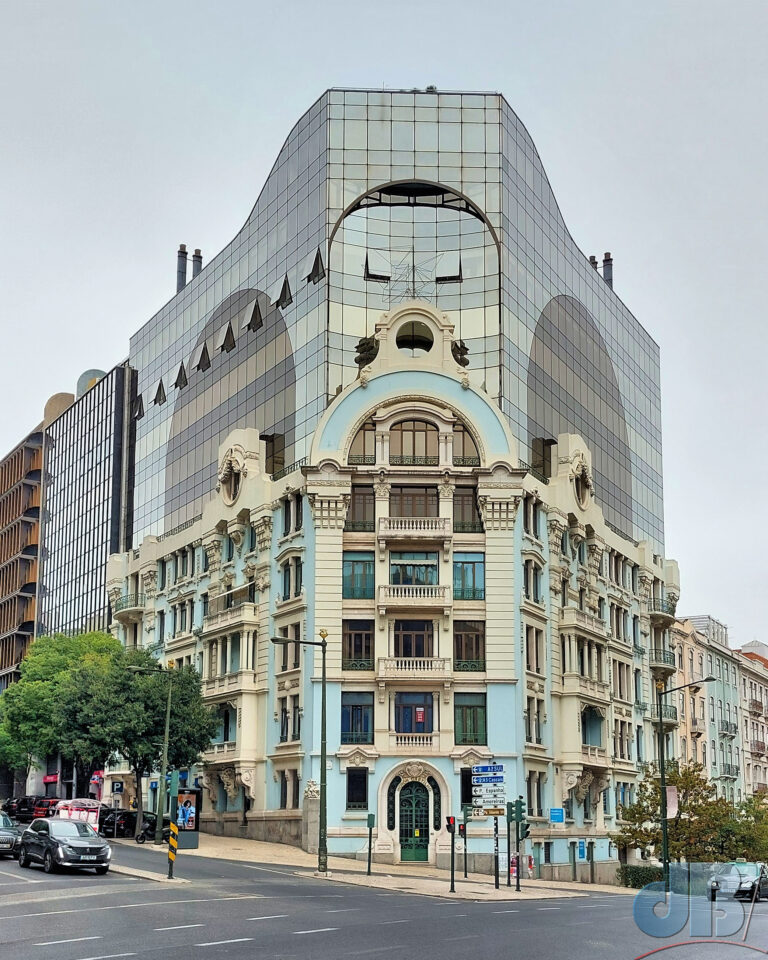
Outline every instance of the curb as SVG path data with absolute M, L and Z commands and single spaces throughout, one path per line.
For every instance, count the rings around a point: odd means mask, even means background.
M 118 874 L 156 882 L 175 884 L 186 884 L 192 882 L 184 878 L 176 878 L 170 879 L 166 876 L 160 874 L 131 867 L 115 864 L 110 864 L 110 872 Z

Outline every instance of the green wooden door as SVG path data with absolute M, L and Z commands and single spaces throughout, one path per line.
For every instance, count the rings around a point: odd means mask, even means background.
M 426 787 L 421 783 L 413 781 L 406 784 L 400 791 L 399 810 L 399 830 L 402 861 L 428 861 L 429 825 L 429 797 Z

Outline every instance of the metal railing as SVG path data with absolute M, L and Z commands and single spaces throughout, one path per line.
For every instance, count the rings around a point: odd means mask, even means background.
M 371 577 L 362 583 L 354 583 L 344 582 L 342 594 L 343 599 L 374 599 L 374 578 Z
M 375 455 L 348 455 L 348 465 L 375 465 L 376 460 Z
M 143 608 L 146 604 L 146 596 L 142 593 L 130 593 L 119 598 L 115 601 L 114 608 L 114 614 L 127 609 Z
M 764 706 L 762 701 L 758 699 L 754 698 L 749 698 L 749 711 L 758 714 L 762 714 Z
M 525 470 L 541 482 L 548 485 L 550 482 L 550 478 L 536 468 L 533 467 L 529 464 L 519 459 L 519 468 Z
M 455 672 L 484 672 L 486 669 L 486 663 L 485 659 L 475 659 L 471 660 L 453 660 L 453 668 Z
M 725 778 L 736 779 L 739 775 L 739 767 L 731 763 L 724 763 L 721 768 L 720 776 Z
M 738 727 L 736 723 L 726 720 L 719 720 L 719 733 L 728 736 L 735 736 L 738 732 Z
M 427 466 L 439 466 L 439 457 L 435 456 L 391 455 L 390 456 L 390 465 Z
M 296 470 L 297 470 L 306 465 L 307 461 L 307 457 L 304 457 L 274 473 L 272 476 L 273 482 L 283 478 Z
M 484 528 L 481 520 L 469 521 L 455 521 L 453 523 L 453 531 L 456 533 L 484 533 Z
M 676 665 L 674 652 L 661 648 L 655 647 L 650 649 L 649 654 L 651 665 L 662 665 L 674 668 Z
M 645 702 L 635 700 L 634 704 L 635 708 L 644 713 L 647 712 L 648 706 L 649 705 Z
M 649 612 L 652 614 L 658 614 L 673 617 L 675 616 L 677 601 L 667 598 L 659 598 L 651 597 L 649 601 Z
M 675 706 L 668 704 L 661 704 L 661 719 L 676 722 L 678 718 L 678 712 Z M 651 715 L 653 719 L 658 721 L 659 717 L 659 706 L 655 703 L 652 707 Z
M 344 527 L 344 532 L 374 532 L 375 528 L 375 520 L 347 520 Z
M 160 542 L 192 526 L 202 518 L 202 513 L 186 521 L 181 523 L 167 531 L 161 534 L 157 537 L 157 541 Z
M 453 466 L 474 467 L 480 467 L 480 460 L 479 456 L 453 456 Z
M 750 744 L 750 748 L 753 753 L 765 754 L 766 750 L 766 745 L 764 741 L 758 740 L 753 740 Z
M 640 656 L 644 656 L 645 652 L 645 648 L 644 648 L 639 644 L 633 641 L 633 654 Z
M 362 658 L 360 659 L 342 659 L 342 671 L 372 671 L 374 668 L 374 658 Z
M 342 731 L 341 736 L 341 743 L 346 744 L 373 744 L 373 730 L 368 731 Z
M 454 600 L 462 600 L 466 601 L 481 600 L 485 600 L 485 592 L 484 587 L 465 587 L 454 587 Z

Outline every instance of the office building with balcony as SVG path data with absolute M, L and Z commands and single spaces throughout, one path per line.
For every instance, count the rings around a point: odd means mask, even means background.
M 741 700 L 741 657 L 728 646 L 727 628 L 711 616 L 678 619 L 671 630 L 671 641 L 675 652 L 677 671 L 670 686 L 679 686 L 693 682 L 694 686 L 674 694 L 679 720 L 677 755 L 681 762 L 693 761 L 702 764 L 707 775 L 717 786 L 717 795 L 735 803 L 744 797 L 743 760 L 743 718 Z M 707 676 L 713 676 L 716 680 L 706 683 L 696 682 Z
M 186 247 L 179 250 L 176 295 L 131 338 L 129 362 L 138 379 L 128 407 L 136 444 L 129 527 L 109 571 L 112 626 L 124 639 L 195 664 L 222 717 L 221 738 L 205 761 L 209 829 L 228 829 L 239 820 L 253 836 L 278 829 L 295 841 L 304 797 L 316 803 L 319 738 L 318 656 L 298 642 L 324 628 L 329 634 L 329 709 L 331 849 L 354 856 L 362 848 L 366 812 L 377 812 L 376 857 L 438 860 L 448 849 L 441 816 L 472 801 L 472 760 L 503 759 L 511 769 L 510 796 L 524 795 L 536 819 L 534 851 L 545 875 L 613 874 L 607 833 L 634 794 L 638 765 L 654 759 L 652 678 L 669 679 L 676 669 L 668 637 L 679 587 L 676 566 L 664 560 L 659 349 L 613 290 L 613 259 L 585 258 L 568 233 L 530 135 L 500 94 L 443 93 L 426 91 L 328 90 L 293 127 L 241 232 L 206 265 L 196 250 L 188 280 Z M 235 608 L 252 605 L 248 621 L 231 624 L 212 598 L 230 594 Z M 188 583 L 159 587 L 177 552 L 186 557 Z M 225 570 L 207 556 L 231 534 L 236 546 Z M 475 824 L 478 855 L 490 856 L 488 825 Z M 290 640 L 286 655 L 269 646 L 270 635 Z M 564 808 L 563 828 L 550 823 L 548 810 Z M 663 719 L 670 733 L 677 721 L 670 703 Z M 242 487 L 224 499 L 230 476 Z M 230 677 L 246 670 L 251 689 Z
M 472 764 L 495 761 L 506 765 L 510 797 L 524 795 L 533 823 L 531 850 L 543 875 L 613 877 L 618 856 L 607 837 L 634 796 L 641 763 L 654 758 L 653 679 L 672 676 L 676 668 L 667 635 L 679 589 L 676 565 L 659 557 L 647 543 L 632 543 L 607 525 L 595 496 L 591 453 L 581 437 L 562 433 L 551 447 L 551 470 L 531 473 L 497 404 L 471 382 L 456 358 L 454 326 L 432 304 L 420 301 L 404 303 L 381 317 L 359 377 L 327 407 L 304 462 L 269 474 L 267 443 L 253 430 L 234 430 L 219 450 L 216 489 L 200 516 L 109 561 L 109 585 L 115 630 L 127 645 L 153 646 L 159 656 L 199 670 L 205 696 L 220 716 L 220 732 L 199 769 L 187 772 L 206 786 L 205 828 L 313 846 L 309 808 L 318 799 L 320 719 L 319 652 L 300 643 L 328 630 L 327 686 L 329 850 L 355 857 L 367 843 L 366 817 L 376 813 L 375 857 L 386 862 L 445 860 L 449 847 L 443 816 L 473 805 Z M 469 833 L 477 865 L 488 865 L 492 842 L 490 820 L 473 818 Z M 563 824 L 551 823 L 552 808 L 563 808 Z M 580 866 L 578 838 L 585 839 L 585 862 Z

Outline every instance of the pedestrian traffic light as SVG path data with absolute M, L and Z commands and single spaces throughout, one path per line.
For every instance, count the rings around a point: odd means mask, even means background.
M 455 816 L 446 816 L 446 828 L 452 835 L 455 831 Z
M 519 835 L 521 840 L 526 839 L 530 834 L 530 823 L 526 821 L 522 821 L 520 824 L 520 831 Z
M 460 838 L 465 839 L 466 835 L 466 824 L 460 822 L 459 825 L 459 834 Z

